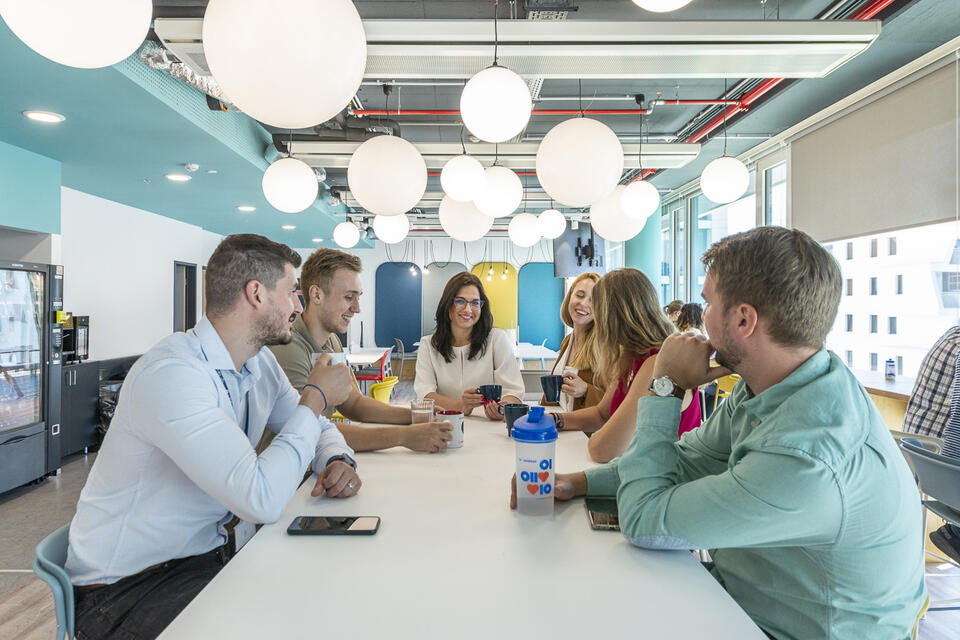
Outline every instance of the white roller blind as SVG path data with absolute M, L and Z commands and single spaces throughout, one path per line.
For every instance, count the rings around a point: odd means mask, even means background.
M 958 63 L 954 62 L 915 81 L 791 143 L 790 170 L 792 224 L 822 242 L 955 219 L 957 215 L 958 147 Z

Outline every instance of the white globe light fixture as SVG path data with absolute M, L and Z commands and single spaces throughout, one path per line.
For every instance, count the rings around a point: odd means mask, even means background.
M 349 103 L 360 87 L 366 63 L 366 39 L 361 20 L 351 0 L 283 0 L 279 2 L 264 2 L 260 0 L 209 0 L 202 25 L 203 50 L 213 76 L 231 103 L 259 121 L 284 129 L 306 128 L 327 121 L 337 114 Z M 89 3 L 74 3 L 83 6 Z
M 688 4 L 693 0 L 632 0 L 636 5 L 648 11 L 660 13 L 670 12 L 682 8 Z
M 497 143 L 503 142 L 519 134 L 526 126 L 532 112 L 532 102 L 528 86 L 520 76 L 505 67 L 494 64 L 474 75 L 466 84 L 461 92 L 460 107 L 461 117 L 464 124 L 471 133 L 486 142 Z
M 544 237 L 550 239 L 555 239 L 561 236 L 566 229 L 566 220 L 562 213 L 555 209 L 549 209 L 540 213 L 538 217 L 538 226 L 540 234 Z
M 646 220 L 640 220 L 629 218 L 623 210 L 621 204 L 625 186 L 619 184 L 609 195 L 590 207 L 590 223 L 594 231 L 604 239 L 610 241 L 626 241 L 637 235 L 644 227 Z
M 485 186 L 484 168 L 479 161 L 468 155 L 460 155 L 452 158 L 446 162 L 441 172 L 440 180 L 442 188 L 445 194 L 458 201 L 465 202 L 472 201 Z
M 336 244 L 343 248 L 352 248 L 360 241 L 360 231 L 356 225 L 348 221 L 337 224 L 333 231 L 333 239 Z
M 492 228 L 493 219 L 480 212 L 472 202 L 461 202 L 454 200 L 448 196 L 444 196 L 439 207 L 439 217 L 442 228 L 452 238 L 459 241 L 468 242 L 479 240 Z
M 536 158 L 536 171 L 538 180 L 551 198 L 571 207 L 582 207 L 595 203 L 611 192 L 620 179 L 624 168 L 623 148 L 616 135 L 608 126 L 594 119 L 578 117 L 562 122 L 551 129 L 539 145 Z
M 262 189 L 265 197 L 270 204 L 279 211 L 286 213 L 298 213 L 308 208 L 316 200 L 318 193 L 318 184 L 315 173 L 310 166 L 298 159 L 288 157 L 277 160 L 270 165 L 264 173 L 262 180 Z
M 749 172 L 743 162 L 736 158 L 728 156 L 722 156 L 710 162 L 703 170 L 700 180 L 700 186 L 703 193 L 709 200 L 719 204 L 724 204 L 732 202 L 740 198 L 746 191 L 749 186 Z
M 75 0 L 0 0 L 0 15 L 13 32 L 29 47 L 39 54 L 57 63 L 78 68 L 99 68 L 114 65 L 134 53 L 144 41 L 151 23 L 153 8 L 151 0 L 86 0 L 82 2 Z
M 378 239 L 387 244 L 392 244 L 400 242 L 406 238 L 410 229 L 410 223 L 408 217 L 404 214 L 396 216 L 375 216 L 372 224 L 375 233 Z
M 484 170 L 484 184 L 479 194 L 475 197 L 474 202 L 479 210 L 491 218 L 507 216 L 513 213 L 519 206 L 523 198 L 523 185 L 516 173 L 508 168 L 500 166 L 492 166 Z
M 415 146 L 403 138 L 387 135 L 382 135 L 367 140 L 356 149 L 348 164 L 347 179 L 350 190 L 357 202 L 368 211 L 377 215 L 391 216 L 403 214 L 417 205 L 426 190 L 428 175 L 424 159 Z
M 523 212 L 513 217 L 508 226 L 508 234 L 512 242 L 518 246 L 524 248 L 534 246 L 541 238 L 537 216 L 527 212 Z
M 621 205 L 626 217 L 638 220 L 645 220 L 659 208 L 660 202 L 660 193 L 653 184 L 644 180 L 638 180 L 628 184 L 624 190 L 621 199 Z

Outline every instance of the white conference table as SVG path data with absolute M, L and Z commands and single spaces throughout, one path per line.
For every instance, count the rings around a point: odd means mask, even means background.
M 689 551 L 647 551 L 631 546 L 618 532 L 590 530 L 582 499 L 557 504 L 553 517 L 521 516 L 508 508 L 509 482 L 515 464 L 513 443 L 506 435 L 504 425 L 481 418 L 467 418 L 464 447 L 437 454 L 416 453 L 400 448 L 356 455 L 363 486 L 358 496 L 344 500 L 309 497 L 314 481 L 304 482 L 277 523 L 263 527 L 161 635 L 162 640 L 301 638 L 385 639 L 389 638 L 576 639 L 607 637 L 763 640 L 767 638 Z M 285 529 L 297 515 L 377 515 L 383 520 L 375 536 L 288 536 Z M 590 465 L 582 433 L 561 433 L 555 458 L 560 471 L 580 470 Z
M 554 360 L 559 356 L 558 352 L 549 349 L 542 345 L 536 345 L 531 343 L 521 342 L 515 346 L 515 352 L 518 359 L 523 360 Z
M 392 351 L 392 348 L 356 348 L 344 352 L 347 362 L 352 366 L 356 367 L 369 366 L 379 362 L 386 351 Z

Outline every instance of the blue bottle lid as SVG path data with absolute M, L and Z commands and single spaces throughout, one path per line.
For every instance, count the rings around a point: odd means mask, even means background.
M 527 414 L 515 420 L 511 432 L 512 437 L 515 441 L 534 443 L 552 442 L 557 439 L 558 433 L 553 418 L 544 414 L 544 407 L 536 406 L 531 408 Z

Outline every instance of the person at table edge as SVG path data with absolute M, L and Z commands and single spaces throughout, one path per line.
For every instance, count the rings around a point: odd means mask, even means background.
M 302 389 L 312 369 L 311 353 L 341 353 L 343 349 L 337 334 L 346 332 L 352 317 L 360 311 L 359 301 L 363 292 L 361 279 L 362 263 L 358 257 L 332 248 L 319 248 L 304 261 L 300 276 L 300 285 L 305 303 L 303 313 L 293 322 L 291 342 L 270 347 L 294 389 Z M 344 422 L 335 424 L 343 434 L 348 445 L 356 451 L 369 451 L 403 446 L 415 451 L 437 452 L 446 449 L 446 442 L 452 438 L 450 422 L 411 423 L 411 412 L 409 406 L 392 406 L 362 394 L 355 385 L 346 401 L 336 406 L 330 406 L 325 414 L 329 419 L 336 409 L 347 418 L 361 422 L 409 426 L 359 426 Z M 272 438 L 272 433 L 265 433 L 265 439 Z
M 210 257 L 205 275 L 207 310 L 194 329 L 164 338 L 138 360 L 125 379 L 113 420 L 81 494 L 71 526 L 65 567 L 75 587 L 76 637 L 81 640 L 155 638 L 216 574 L 257 523 L 277 522 L 310 465 L 319 475 L 312 494 L 343 498 L 354 495 L 361 486 L 350 447 L 321 411 L 346 399 L 353 383 L 346 365 L 328 366 L 330 356 L 320 358 L 300 395 L 290 385 L 267 345 L 291 340 L 291 325 L 301 311 L 295 273 L 301 257 L 289 247 L 250 233 L 225 237 Z M 266 427 L 279 434 L 259 456 L 253 449 Z M 224 526 L 235 515 L 241 519 L 230 540 Z
M 578 495 L 616 495 L 623 535 L 636 546 L 654 549 L 710 549 L 715 564 L 711 572 L 760 627 L 775 639 L 909 638 L 928 601 L 924 583 L 921 516 L 917 487 L 881 416 L 856 378 L 823 344 L 837 312 L 841 288 L 840 269 L 830 254 L 804 232 L 776 227 L 763 227 L 718 241 L 702 257 L 708 272 L 703 290 L 705 326 L 710 337 L 676 334 L 664 341 L 651 386 L 638 401 L 637 433 L 621 458 L 580 473 L 558 475 L 554 494 L 562 500 Z M 704 425 L 676 440 L 681 392 L 732 371 L 743 376 L 728 399 Z M 708 364 L 714 348 L 719 368 Z
M 501 404 L 522 402 L 524 386 L 513 345 L 504 331 L 493 327 L 493 318 L 488 297 L 478 276 L 467 272 L 462 272 L 452 277 L 443 290 L 435 316 L 436 328 L 434 334 L 422 337 L 419 344 L 416 370 L 415 391 L 419 399 L 432 398 L 439 409 L 462 411 L 465 417 L 475 409 L 481 408 L 485 416 L 492 420 L 504 420 Z M 477 387 L 487 384 L 502 385 L 501 402 L 485 402 Z

